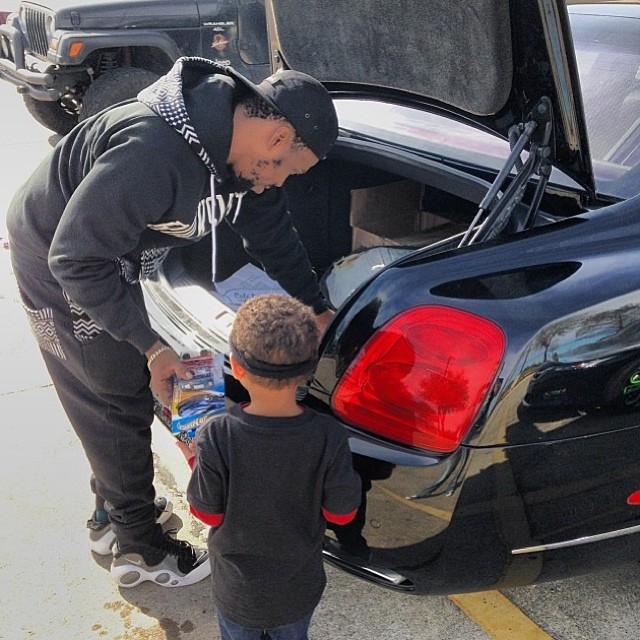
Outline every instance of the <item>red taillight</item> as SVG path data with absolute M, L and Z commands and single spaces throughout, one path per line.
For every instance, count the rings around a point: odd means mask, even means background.
M 627 500 L 627 504 L 631 505 L 632 506 L 636 506 L 640 505 L 640 490 L 637 490 L 628 496 Z
M 493 382 L 504 353 L 505 338 L 501 328 L 491 321 L 464 311 L 438 306 L 415 307 L 401 314 L 377 331 L 365 345 L 337 385 L 332 398 L 332 405 L 336 414 L 346 422 L 394 441 L 437 452 L 450 452 L 456 449 L 468 431 Z

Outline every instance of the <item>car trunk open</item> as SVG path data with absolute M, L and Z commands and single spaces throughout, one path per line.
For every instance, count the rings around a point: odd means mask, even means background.
M 635 308 L 634 282 L 625 247 L 638 235 L 631 208 L 597 211 L 589 197 L 590 174 L 579 103 L 573 101 L 574 62 L 566 50 L 566 13 L 554 0 L 504 3 L 481 1 L 455 5 L 439 2 L 401 4 L 410 17 L 400 22 L 385 14 L 395 39 L 402 44 L 403 29 L 430 16 L 435 26 L 424 26 L 423 36 L 436 38 L 436 29 L 449 29 L 449 39 L 474 17 L 479 29 L 510 29 L 510 50 L 498 52 L 498 75 L 502 84 L 512 59 L 511 78 L 494 97 L 474 91 L 446 95 L 445 79 L 424 83 L 419 94 L 400 89 L 399 44 L 397 59 L 352 65 L 348 79 L 331 72 L 365 42 L 371 49 L 380 30 L 366 14 L 361 21 L 362 39 L 341 51 L 316 53 L 322 41 L 329 49 L 350 31 L 333 5 L 316 3 L 323 11 L 299 14 L 326 31 L 298 41 L 299 49 L 290 49 L 286 35 L 295 36 L 297 15 L 285 15 L 290 0 L 271 0 L 272 11 L 282 13 L 271 49 L 289 66 L 315 73 L 341 98 L 394 102 L 414 109 L 427 106 L 507 137 L 512 130 L 549 129 L 548 138 L 533 131 L 533 153 L 548 153 L 554 164 L 586 189 L 543 181 L 536 167 L 521 175 L 512 156 L 503 164 L 465 163 L 438 150 L 424 128 L 398 141 L 384 131 L 345 126 L 331 154 L 306 174 L 293 177 L 286 183 L 292 218 L 318 275 L 338 313 L 323 340 L 320 362 L 304 402 L 337 417 L 347 428 L 360 473 L 373 483 L 367 497 L 364 536 L 374 551 L 375 572 L 365 561 L 336 559 L 325 547 L 325 558 L 352 573 L 396 589 L 445 594 L 527 583 L 538 577 L 554 580 L 564 569 L 566 556 L 554 553 L 566 547 L 578 558 L 584 536 L 608 535 L 609 522 L 630 534 L 629 483 L 635 489 L 634 415 L 579 412 L 569 422 L 564 405 L 557 416 L 544 406 L 535 414 L 535 392 L 558 399 L 556 386 L 529 386 L 540 360 L 583 368 L 585 349 L 607 350 L 600 332 L 619 340 L 617 327 Z M 462 318 L 453 339 L 464 337 L 472 312 L 508 330 L 504 364 L 472 431 L 462 432 L 450 448 L 396 437 L 386 413 L 379 412 L 382 432 L 336 402 L 345 379 L 353 378 L 351 389 L 367 389 L 353 373 L 368 348 L 396 320 L 421 308 L 439 312 L 446 307 Z M 194 351 L 213 349 L 226 353 L 234 311 L 213 295 L 208 239 L 189 247 L 172 251 L 155 281 L 145 283 L 151 318 L 168 323 L 160 329 L 162 337 Z M 250 262 L 239 238 L 223 223 L 219 228 L 217 278 L 226 279 Z M 388 375 L 408 363 L 374 350 L 364 363 L 378 366 L 379 397 L 396 399 L 404 389 Z M 460 35 L 459 50 L 447 49 L 440 66 L 431 64 L 419 39 L 407 37 L 416 67 L 448 74 L 444 58 L 458 61 L 468 43 Z M 225 391 L 231 401 L 243 400 L 241 387 L 227 374 Z M 385 80 L 395 68 L 394 86 L 375 87 L 365 79 Z M 378 410 L 371 393 L 358 402 L 358 408 Z M 436 21 L 436 9 L 451 15 L 452 26 Z M 607 287 L 592 286 L 591 268 L 607 282 Z M 383 3 L 363 0 L 358 9 L 383 9 Z M 605 553 L 584 553 L 586 563 L 602 561 Z M 474 68 L 451 67 L 467 81 Z M 550 107 L 547 118 L 534 114 L 540 103 Z M 539 551 L 545 544 L 552 544 L 549 563 Z M 486 203 L 487 229 L 476 217 Z M 379 42 L 385 53 L 395 45 L 392 38 Z M 483 46 L 481 37 L 472 44 L 473 58 Z M 595 263 L 606 261 L 615 267 L 600 270 Z M 446 389 L 429 388 L 447 401 Z M 422 409 L 400 400 L 398 408 Z M 472 12 L 487 8 L 485 20 Z M 591 332 L 596 338 L 590 346 L 585 338 Z M 469 405 L 479 408 L 484 396 Z
M 377 100 L 442 113 L 510 140 L 511 154 L 499 171 L 474 170 L 438 160 L 415 146 L 412 152 L 345 131 L 328 158 L 305 175 L 291 177 L 286 184 L 293 220 L 319 278 L 325 278 L 336 260 L 371 247 L 392 247 L 438 252 L 511 234 L 580 212 L 594 188 L 566 7 L 557 0 L 521 3 L 502 0 L 477 0 L 452 7 L 451 3 L 414 0 L 394 6 L 375 0 L 330 7 L 325 1 L 292 5 L 290 0 L 268 0 L 267 9 L 272 56 L 280 65 L 308 72 L 324 82 L 337 98 Z M 173 251 L 159 279 L 168 278 L 174 291 L 151 282 L 147 288 L 178 324 L 185 323 L 196 348 L 226 351 L 233 311 L 213 296 L 209 263 L 209 239 L 191 248 Z M 218 281 L 225 280 L 251 261 L 238 237 L 224 224 L 218 226 Z M 583 193 L 555 190 L 552 196 L 545 189 L 552 164 L 586 189 Z M 363 281 L 381 270 L 362 271 Z M 385 51 L 385 56 L 372 56 L 371 51 Z
M 335 263 L 376 246 L 393 250 L 368 268 L 360 265 L 356 275 L 361 284 L 376 276 L 389 261 L 415 251 L 442 252 L 455 249 L 491 185 L 487 179 L 449 167 L 427 158 L 419 159 L 400 150 L 393 150 L 364 141 L 340 139 L 328 158 L 304 175 L 291 177 L 286 184 L 292 218 L 316 272 L 325 285 Z M 188 347 L 191 354 L 207 349 L 227 350 L 228 335 L 235 312 L 214 296 L 210 265 L 210 239 L 206 238 L 193 246 L 172 250 L 156 280 L 145 282 L 145 290 L 151 295 L 150 304 L 164 306 L 164 313 L 151 316 L 172 318 L 175 326 L 162 328 L 169 335 L 189 334 L 194 342 Z M 218 264 L 216 280 L 224 280 L 252 261 L 243 248 L 241 239 L 225 224 L 218 226 Z M 557 192 L 543 200 L 543 212 L 538 215 L 536 224 L 546 224 L 558 218 L 573 215 L 582 209 L 575 193 L 567 192 L 564 197 Z M 516 206 L 513 218 L 526 213 L 527 203 Z M 355 290 L 356 284 L 350 272 L 349 292 Z M 338 301 L 333 300 L 335 307 L 345 301 L 344 292 Z M 512 232 L 507 225 L 504 233 Z

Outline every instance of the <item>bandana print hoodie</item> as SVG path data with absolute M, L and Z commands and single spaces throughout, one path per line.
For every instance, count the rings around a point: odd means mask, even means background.
M 260 194 L 239 191 L 225 164 L 231 143 L 233 107 L 239 90 L 222 65 L 200 58 L 180 58 L 170 72 L 139 94 L 138 99 L 115 106 L 82 123 L 61 140 L 14 197 L 6 219 L 13 250 L 20 251 L 22 260 L 31 260 L 35 271 L 50 270 L 73 304 L 116 339 L 129 341 L 143 353 L 158 339 L 137 296 L 130 295 L 130 286 L 153 272 L 170 248 L 196 242 L 224 224 L 241 236 L 246 251 L 288 292 L 320 312 L 326 308 L 306 252 L 291 221 L 284 191 L 274 187 Z M 215 273 L 215 232 L 212 236 L 212 260 Z

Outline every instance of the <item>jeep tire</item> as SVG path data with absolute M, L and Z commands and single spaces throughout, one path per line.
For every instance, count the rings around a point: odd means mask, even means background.
M 139 92 L 159 78 L 158 74 L 144 69 L 133 67 L 118 67 L 102 74 L 89 85 L 82 98 L 82 104 L 79 112 L 78 121 L 82 121 L 110 106 L 123 101 L 136 97 Z
M 27 95 L 23 95 L 23 99 L 26 107 L 31 116 L 40 124 L 46 128 L 60 135 L 64 135 L 70 131 L 77 123 L 77 117 L 65 110 L 63 106 L 58 102 L 36 100 L 32 97 Z

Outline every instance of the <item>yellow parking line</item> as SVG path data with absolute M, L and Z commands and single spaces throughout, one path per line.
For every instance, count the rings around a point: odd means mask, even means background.
M 450 595 L 449 599 L 474 621 L 494 640 L 512 640 L 516 638 L 520 640 L 555 640 L 531 620 L 516 606 L 498 591 Z
M 500 592 L 495 591 L 449 595 L 449 599 L 471 619 L 475 622 L 494 640 L 551 640 L 555 640 L 531 620 L 515 605 Z M 411 508 L 423 511 L 444 521 L 450 521 L 450 513 L 436 508 L 408 500 L 383 486 L 379 483 L 374 483 L 375 487 L 392 498 Z

